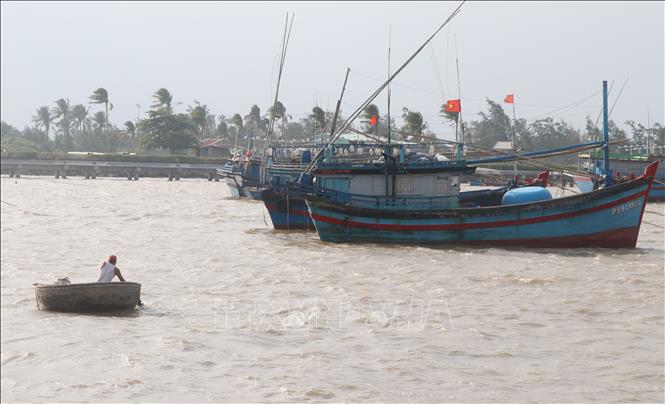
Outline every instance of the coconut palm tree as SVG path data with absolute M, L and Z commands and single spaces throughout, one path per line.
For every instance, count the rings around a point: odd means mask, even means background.
M 51 113 L 50 112 L 48 106 L 43 106 L 38 108 L 35 115 L 34 114 L 32 121 L 38 126 L 42 126 L 44 129 L 48 140 L 49 137 L 49 132 L 52 121 Z
M 95 126 L 95 129 L 100 135 L 107 122 L 106 120 L 106 116 L 103 111 L 98 111 L 98 112 L 94 114 L 92 120 Z
M 62 131 L 66 146 L 71 148 L 72 144 L 71 134 L 70 131 L 73 123 L 71 117 L 71 109 L 69 99 L 60 98 L 56 101 L 54 106 L 51 111 L 52 117 L 54 119 L 60 119 L 56 124 L 60 129 Z
M 286 108 L 280 103 L 278 103 L 278 113 L 279 111 L 279 106 L 281 106 L 281 137 L 284 138 L 286 130 L 286 127 L 293 118 L 290 114 L 286 113 Z
M 108 122 L 109 110 L 113 110 L 113 104 L 110 103 L 108 93 L 106 89 L 102 88 L 97 88 L 89 98 L 91 103 L 96 104 L 105 104 L 105 123 L 107 126 L 107 133 L 109 130 L 108 126 Z
M 308 117 L 311 125 L 313 129 L 313 131 L 318 130 L 320 133 L 326 125 L 325 111 L 316 105 L 312 110 L 311 114 Z M 312 133 L 312 138 L 315 138 L 316 133 Z
M 281 122 L 281 131 L 282 137 L 285 130 L 285 126 L 288 120 L 290 120 L 292 117 L 286 114 L 286 109 L 283 104 L 278 100 L 275 105 L 270 107 L 268 111 L 268 115 L 271 119 L 275 119 L 275 120 L 279 119 Z
M 200 139 L 203 139 L 203 135 L 207 128 L 208 124 L 208 118 L 210 113 L 206 105 L 201 105 L 199 101 L 194 100 L 195 106 L 193 107 L 190 105 L 188 109 L 192 123 L 196 126 L 198 133 Z
M 254 133 L 251 134 L 255 136 L 261 124 L 261 117 L 260 108 L 256 104 L 251 107 L 249 114 L 244 117 L 245 126 L 251 129 Z
M 272 119 L 274 114 L 274 119 L 280 119 L 285 115 L 286 111 L 286 110 L 283 104 L 279 101 L 277 101 L 274 106 L 271 106 L 268 110 L 268 116 Z
M 237 113 L 231 117 L 228 121 L 229 124 L 235 127 L 235 132 L 234 149 L 236 149 L 238 141 L 238 138 L 241 133 L 242 132 L 244 127 L 243 123 L 243 119 L 241 115 Z
M 160 108 L 164 107 L 171 111 L 173 98 L 171 93 L 165 88 L 161 88 L 152 95 L 156 102 L 151 106 L 154 108 Z
M 89 116 L 88 118 L 89 108 L 84 107 L 86 106 L 81 104 L 77 104 L 72 107 L 71 112 L 71 118 L 75 127 L 76 127 L 79 133 L 83 131 L 84 128 L 88 128 L 91 122 Z
M 413 111 L 409 111 L 407 108 L 403 108 L 403 112 L 402 117 L 404 121 L 404 125 L 401 130 L 407 133 L 407 134 L 412 136 L 413 141 L 420 143 L 422 142 L 423 131 L 427 128 L 427 123 L 424 122 L 424 119 L 421 113 Z
M 131 138 L 135 138 L 136 132 L 136 128 L 133 122 L 131 121 L 127 121 L 124 123 L 126 132 Z
M 228 121 L 225 115 L 221 114 L 220 114 L 218 118 L 219 120 L 219 124 L 217 124 L 216 129 L 217 135 L 225 139 L 228 143 L 228 128 L 227 121 Z

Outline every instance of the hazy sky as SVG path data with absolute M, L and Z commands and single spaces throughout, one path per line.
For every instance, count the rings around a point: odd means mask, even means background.
M 1 118 L 19 128 L 29 124 L 36 109 L 65 96 L 73 104 L 85 102 L 96 87 L 106 88 L 115 107 L 109 119 L 118 126 L 137 117 L 137 103 L 142 116 L 152 102 L 152 94 L 162 86 L 170 90 L 182 113 L 196 98 L 216 114 L 247 114 L 255 102 L 264 112 L 272 101 L 281 36 L 286 12 L 296 12 L 279 98 L 296 119 L 307 115 L 315 104 L 333 111 L 347 67 L 352 69 L 342 110 L 350 114 L 387 76 L 387 52 L 390 30 L 392 39 L 392 65 L 394 70 L 445 20 L 458 2 L 107 2 L 1 2 Z M 507 93 L 515 93 L 517 116 L 530 120 L 550 116 L 583 127 L 586 114 L 596 118 L 601 108 L 601 80 L 615 81 L 610 104 L 628 78 L 628 82 L 610 117 L 620 124 L 629 119 L 664 123 L 664 48 L 664 2 L 468 2 L 449 26 L 396 78 L 392 93 L 392 115 L 399 116 L 404 106 L 422 113 L 432 129 L 447 139 L 453 133 L 437 114 L 446 99 L 457 98 L 456 53 L 460 63 L 463 118 L 469 120 L 485 107 L 485 97 L 501 102 Z M 386 96 L 376 99 L 382 114 L 386 107 Z M 101 107 L 92 104 L 93 113 Z

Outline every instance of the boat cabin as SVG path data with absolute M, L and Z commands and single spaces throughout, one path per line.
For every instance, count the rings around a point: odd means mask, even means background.
M 329 195 L 333 198 L 346 200 L 350 204 L 373 204 L 377 206 L 402 206 L 406 208 L 425 201 L 433 206 L 449 208 L 457 207 L 462 175 L 474 173 L 475 167 L 470 167 L 459 161 L 434 161 L 410 163 L 405 161 L 399 162 L 388 161 L 388 163 L 342 164 L 336 163 L 322 163 L 314 171 L 313 185 L 316 190 Z

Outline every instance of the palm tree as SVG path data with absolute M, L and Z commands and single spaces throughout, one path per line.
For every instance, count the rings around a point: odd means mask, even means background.
M 157 101 L 151 106 L 154 108 L 160 108 L 164 107 L 171 111 L 172 106 L 172 102 L 173 98 L 171 93 L 165 88 L 161 88 L 153 94 L 153 98 Z
M 261 119 L 260 109 L 256 104 L 251 107 L 249 114 L 244 117 L 245 126 L 251 129 L 257 130 Z
M 447 109 L 447 104 L 445 104 L 441 107 L 440 112 L 440 116 L 449 121 L 449 125 L 453 127 L 458 124 L 459 116 L 459 112 L 449 112 L 445 109 Z
M 195 107 L 189 106 L 188 111 L 190 114 L 190 118 L 193 124 L 197 127 L 199 134 L 199 138 L 201 139 L 204 133 L 207 128 L 208 122 L 208 118 L 210 114 L 207 105 L 201 105 L 199 101 L 193 100 L 196 105 Z
M 228 121 L 229 124 L 235 127 L 236 131 L 235 132 L 234 151 L 237 146 L 238 138 L 238 137 L 241 133 L 243 129 L 244 125 L 243 124 L 243 119 L 241 115 L 237 113 L 231 117 Z
M 52 117 L 54 119 L 60 119 L 57 125 L 62 131 L 66 146 L 69 147 L 72 145 L 72 141 L 71 137 L 70 130 L 72 126 L 71 115 L 71 111 L 69 99 L 60 98 L 56 101 L 54 106 L 51 111 Z
M 288 120 L 290 120 L 292 117 L 286 114 L 286 109 L 283 104 L 278 100 L 275 105 L 269 108 L 268 112 L 268 116 L 273 119 L 281 119 L 281 131 L 282 137 L 285 130 L 285 126 Z
M 105 122 L 107 126 L 107 133 L 109 130 L 108 125 L 108 121 L 109 109 L 113 110 L 113 105 L 109 102 L 109 98 L 107 90 L 103 88 L 99 88 L 93 92 L 93 94 L 89 97 L 90 103 L 97 104 L 105 104 Z M 110 104 L 110 109 L 109 107 Z
M 228 142 L 228 132 L 227 119 L 224 114 L 220 114 L 218 118 L 219 120 L 219 124 L 217 124 L 216 129 L 217 135 L 223 138 Z M 213 117 L 214 119 L 214 114 Z
M 35 115 L 34 115 L 32 120 L 35 124 L 44 128 L 48 140 L 49 137 L 49 132 L 52 120 L 51 114 L 49 110 L 48 106 L 43 106 L 38 108 Z
M 124 123 L 127 134 L 129 134 L 131 138 L 135 138 L 136 132 L 136 128 L 133 122 L 131 121 L 127 121 Z
M 211 113 L 210 112 L 207 116 L 206 130 L 206 134 L 209 136 L 213 136 L 217 125 L 216 124 L 217 120 L 215 115 Z
M 73 121 L 74 126 L 76 127 L 79 132 L 82 132 L 84 127 L 89 127 L 90 123 L 90 118 L 88 117 L 89 109 L 85 107 L 85 106 L 81 104 L 77 104 L 72 107 L 71 112 L 71 117 Z
M 97 111 L 99 112 L 95 113 L 92 119 L 93 123 L 95 124 L 95 128 L 100 134 L 106 124 L 106 115 L 101 111 Z
M 410 111 L 406 108 L 403 108 L 403 112 L 402 117 L 404 121 L 404 125 L 402 129 L 405 132 L 409 135 L 411 135 L 413 140 L 418 143 L 422 142 L 423 131 L 427 128 L 427 124 L 424 121 L 422 114 L 418 112 Z
M 326 125 L 325 111 L 316 105 L 312 110 L 312 113 L 308 116 L 314 130 L 318 129 L 320 132 Z M 315 133 L 312 133 L 312 137 L 315 138 Z
M 272 118 L 274 113 L 274 119 L 279 119 L 285 115 L 286 111 L 286 110 L 283 104 L 279 101 L 277 101 L 274 106 L 271 106 L 268 110 L 268 116 Z

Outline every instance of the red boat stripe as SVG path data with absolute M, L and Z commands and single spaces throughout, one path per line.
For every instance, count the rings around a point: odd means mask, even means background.
M 519 239 L 488 240 L 482 241 L 464 240 L 463 244 L 474 244 L 481 245 L 486 244 L 506 246 L 529 247 L 562 248 L 568 248 L 598 246 L 609 248 L 628 248 L 635 247 L 639 231 L 639 227 L 625 228 L 582 235 Z M 451 243 L 455 243 L 454 239 Z
M 514 220 L 508 220 L 493 222 L 465 223 L 457 224 L 434 224 L 430 225 L 426 224 L 410 225 L 370 223 L 337 219 L 337 218 L 312 214 L 312 219 L 324 222 L 358 228 L 366 228 L 380 230 L 423 231 L 456 230 L 460 230 L 480 228 L 487 228 L 524 225 L 564 219 L 604 210 L 639 198 L 646 195 L 648 191 L 644 191 L 601 205 L 577 211 L 546 216 L 529 218 Z

